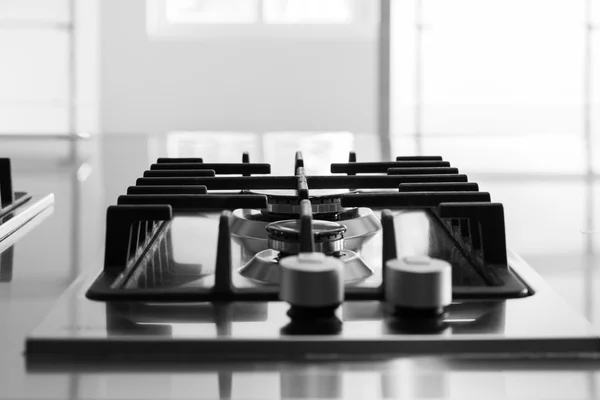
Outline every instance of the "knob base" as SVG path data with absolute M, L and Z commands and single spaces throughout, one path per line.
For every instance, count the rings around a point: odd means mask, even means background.
M 292 305 L 288 311 L 287 310 L 287 315 L 294 321 L 312 321 L 328 319 L 335 318 L 335 310 L 339 307 L 340 303 L 336 304 L 322 307 L 310 307 L 298 306 Z
M 445 307 L 429 308 L 417 308 L 396 306 L 392 308 L 391 313 L 395 316 L 401 318 L 436 318 L 445 314 Z
M 342 329 L 342 321 L 335 317 L 307 321 L 301 321 L 293 320 L 281 329 L 281 333 L 287 335 L 334 335 L 340 333 Z
M 448 328 L 448 324 L 444 321 L 447 316 L 446 312 L 442 310 L 441 314 L 437 309 L 428 310 L 429 314 L 415 313 L 413 309 L 408 311 L 404 309 L 405 310 L 400 310 L 400 313 L 396 313 L 388 320 L 387 324 L 392 332 L 404 334 L 439 334 Z

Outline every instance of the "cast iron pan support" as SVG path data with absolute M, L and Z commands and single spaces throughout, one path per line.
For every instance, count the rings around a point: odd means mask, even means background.
M 12 186 L 11 166 L 10 159 L 6 158 L 0 158 L 0 210 L 11 205 L 14 201 L 14 194 Z
M 304 167 L 304 162 L 302 154 L 299 150 L 295 155 L 295 174 L 297 177 L 297 191 L 298 197 L 301 202 L 309 199 L 309 189 L 306 175 Z
M 304 163 L 303 156 L 301 151 L 297 151 L 295 154 L 294 173 L 296 176 L 298 173 L 298 169 L 300 168 L 304 168 Z
M 300 252 L 305 253 L 314 251 L 314 239 L 312 221 L 312 209 L 311 204 L 309 200 L 301 200 L 300 207 L 301 207 L 300 214 Z
M 472 203 L 443 203 L 439 205 L 438 212 L 439 217 L 443 219 L 464 219 L 468 220 L 469 237 L 475 250 L 479 251 L 485 265 L 496 268 L 508 269 L 503 205 L 499 203 L 479 202 Z
M 250 164 L 250 159 L 249 152 L 243 152 L 242 159 L 242 163 L 245 164 Z M 246 176 L 251 176 L 251 171 L 247 171 L 249 172 L 245 172 L 241 175 Z
M 127 266 L 131 256 L 135 256 L 140 240 L 144 242 L 147 237 L 151 235 L 157 221 L 169 221 L 172 217 L 172 209 L 170 205 L 119 205 L 108 207 L 107 211 L 106 232 L 104 266 L 104 272 L 112 275 L 122 272 Z M 143 229 L 144 232 L 140 234 Z
M 349 156 L 348 163 L 353 163 L 357 162 L 357 156 L 355 152 L 351 151 L 350 150 Z M 356 175 L 356 173 L 351 171 L 350 171 L 346 174 L 349 175 Z
M 383 296 L 384 286 L 385 288 L 386 270 L 386 261 L 397 258 L 396 239 L 394 221 L 392 210 L 386 209 L 382 211 L 382 232 L 383 236 L 382 245 L 382 277 L 381 292 Z
M 212 290 L 213 293 L 227 297 L 231 295 L 233 298 L 232 274 L 231 237 L 230 234 L 231 212 L 227 210 L 222 212 L 220 217 L 217 250 L 217 258 L 215 272 L 215 284 Z
M 447 228 L 449 232 L 462 248 L 465 257 L 469 258 L 475 268 L 488 285 L 502 285 L 496 274 L 497 268 L 508 269 L 503 207 L 498 203 L 491 203 L 490 193 L 470 191 L 462 192 L 442 191 L 444 192 L 409 192 L 387 193 L 367 193 L 343 195 L 341 199 L 342 206 L 349 207 L 358 205 L 375 208 L 392 209 L 426 209 Z M 384 240 L 383 244 L 384 248 L 383 267 L 388 259 L 386 255 L 391 253 L 386 248 L 392 247 L 393 228 L 386 229 L 386 224 L 393 227 L 393 223 L 389 223 L 390 216 L 385 212 L 382 216 Z M 458 223 L 457 229 L 453 228 L 454 221 Z

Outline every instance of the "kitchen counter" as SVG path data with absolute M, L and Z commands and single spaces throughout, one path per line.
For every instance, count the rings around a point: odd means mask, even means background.
M 35 194 L 54 193 L 56 197 L 54 213 L 12 247 L 12 281 L 0 283 L 0 399 L 124 399 L 203 398 L 262 399 L 295 398 L 395 398 L 460 399 L 503 398 L 586 399 L 600 396 L 600 362 L 590 359 L 500 360 L 423 357 L 376 360 L 329 360 L 277 363 L 234 363 L 138 364 L 126 363 L 100 364 L 75 364 L 52 360 L 41 363 L 27 363 L 23 353 L 25 336 L 41 321 L 61 294 L 78 275 L 101 262 L 104 237 L 105 210 L 156 158 L 173 151 L 166 137 L 158 135 L 118 135 L 86 140 L 6 140 L 2 141 L 3 155 L 13 158 L 14 188 Z M 574 311 L 586 315 L 596 327 L 600 327 L 600 300 L 597 296 L 600 279 L 598 275 L 600 234 L 594 233 L 600 206 L 597 201 L 600 183 L 581 177 L 513 177 L 469 174 L 470 178 L 505 205 L 509 245 L 530 263 L 571 306 Z

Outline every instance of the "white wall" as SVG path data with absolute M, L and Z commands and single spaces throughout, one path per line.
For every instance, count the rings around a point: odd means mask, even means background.
M 218 130 L 262 132 L 273 130 L 329 130 L 373 133 L 376 128 L 377 42 L 357 39 L 329 41 L 321 40 L 302 41 L 275 37 L 256 39 L 251 38 L 190 40 L 151 40 L 146 36 L 145 0 L 106 0 L 101 2 L 101 128 L 105 133 L 142 132 L 162 132 L 176 130 Z
M 98 0 L 0 0 L 0 97 L 0 134 L 66 135 L 72 131 L 98 132 L 98 57 Z
M 69 22 L 68 4 L 66 0 L 1 0 L 0 7 L 0 134 L 27 133 L 65 133 L 68 129 L 68 40 L 70 32 L 67 28 Z

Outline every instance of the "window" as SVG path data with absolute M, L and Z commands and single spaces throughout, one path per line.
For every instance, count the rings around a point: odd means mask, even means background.
M 5 0 L 0 2 L 0 47 L 2 51 L 0 61 L 0 134 L 34 134 L 65 135 L 72 129 L 70 125 L 72 115 L 70 87 L 72 75 L 69 55 L 72 50 L 70 38 L 73 32 L 70 28 L 69 7 L 65 0 Z
M 251 162 L 267 162 L 271 164 L 273 175 L 288 175 L 292 173 L 294 156 L 296 151 L 301 151 L 305 159 L 305 166 L 308 174 L 321 175 L 330 173 L 330 163 L 347 161 L 349 152 L 363 145 L 356 140 L 355 135 L 349 132 L 302 132 L 298 131 L 278 132 L 265 132 L 261 134 L 246 132 L 202 131 L 192 132 L 186 132 L 177 131 L 167 133 L 167 157 L 201 157 L 207 162 L 241 162 L 241 154 L 245 151 L 250 152 Z M 366 159 L 369 155 L 366 150 L 359 153 Z
M 536 172 L 566 174 L 582 173 L 586 169 L 583 153 L 586 129 L 597 133 L 600 114 L 597 97 L 598 46 L 597 29 L 586 30 L 587 20 L 594 21 L 600 0 L 491 0 L 484 2 L 473 0 L 409 0 L 392 3 L 392 72 L 393 76 L 392 125 L 396 152 L 443 153 L 449 158 L 462 160 L 465 168 L 482 172 Z M 586 111 L 586 89 L 592 90 L 590 110 Z M 591 40 L 591 57 L 586 56 L 586 40 Z M 591 127 L 584 124 L 586 112 L 590 114 Z M 588 77 L 584 72 L 587 68 L 590 72 Z
M 256 0 L 169 0 L 164 3 L 166 20 L 172 24 L 237 24 L 256 23 L 259 19 Z
M 173 37 L 177 38 L 252 37 L 319 37 L 376 37 L 376 19 L 379 1 L 367 0 L 147 0 L 147 32 L 151 38 L 164 38 Z
M 290 0 L 286 1 L 278 0 L 263 0 L 263 19 L 265 23 L 280 24 L 309 24 L 313 23 L 336 24 L 351 24 L 355 17 L 354 13 L 355 9 L 351 0 Z

